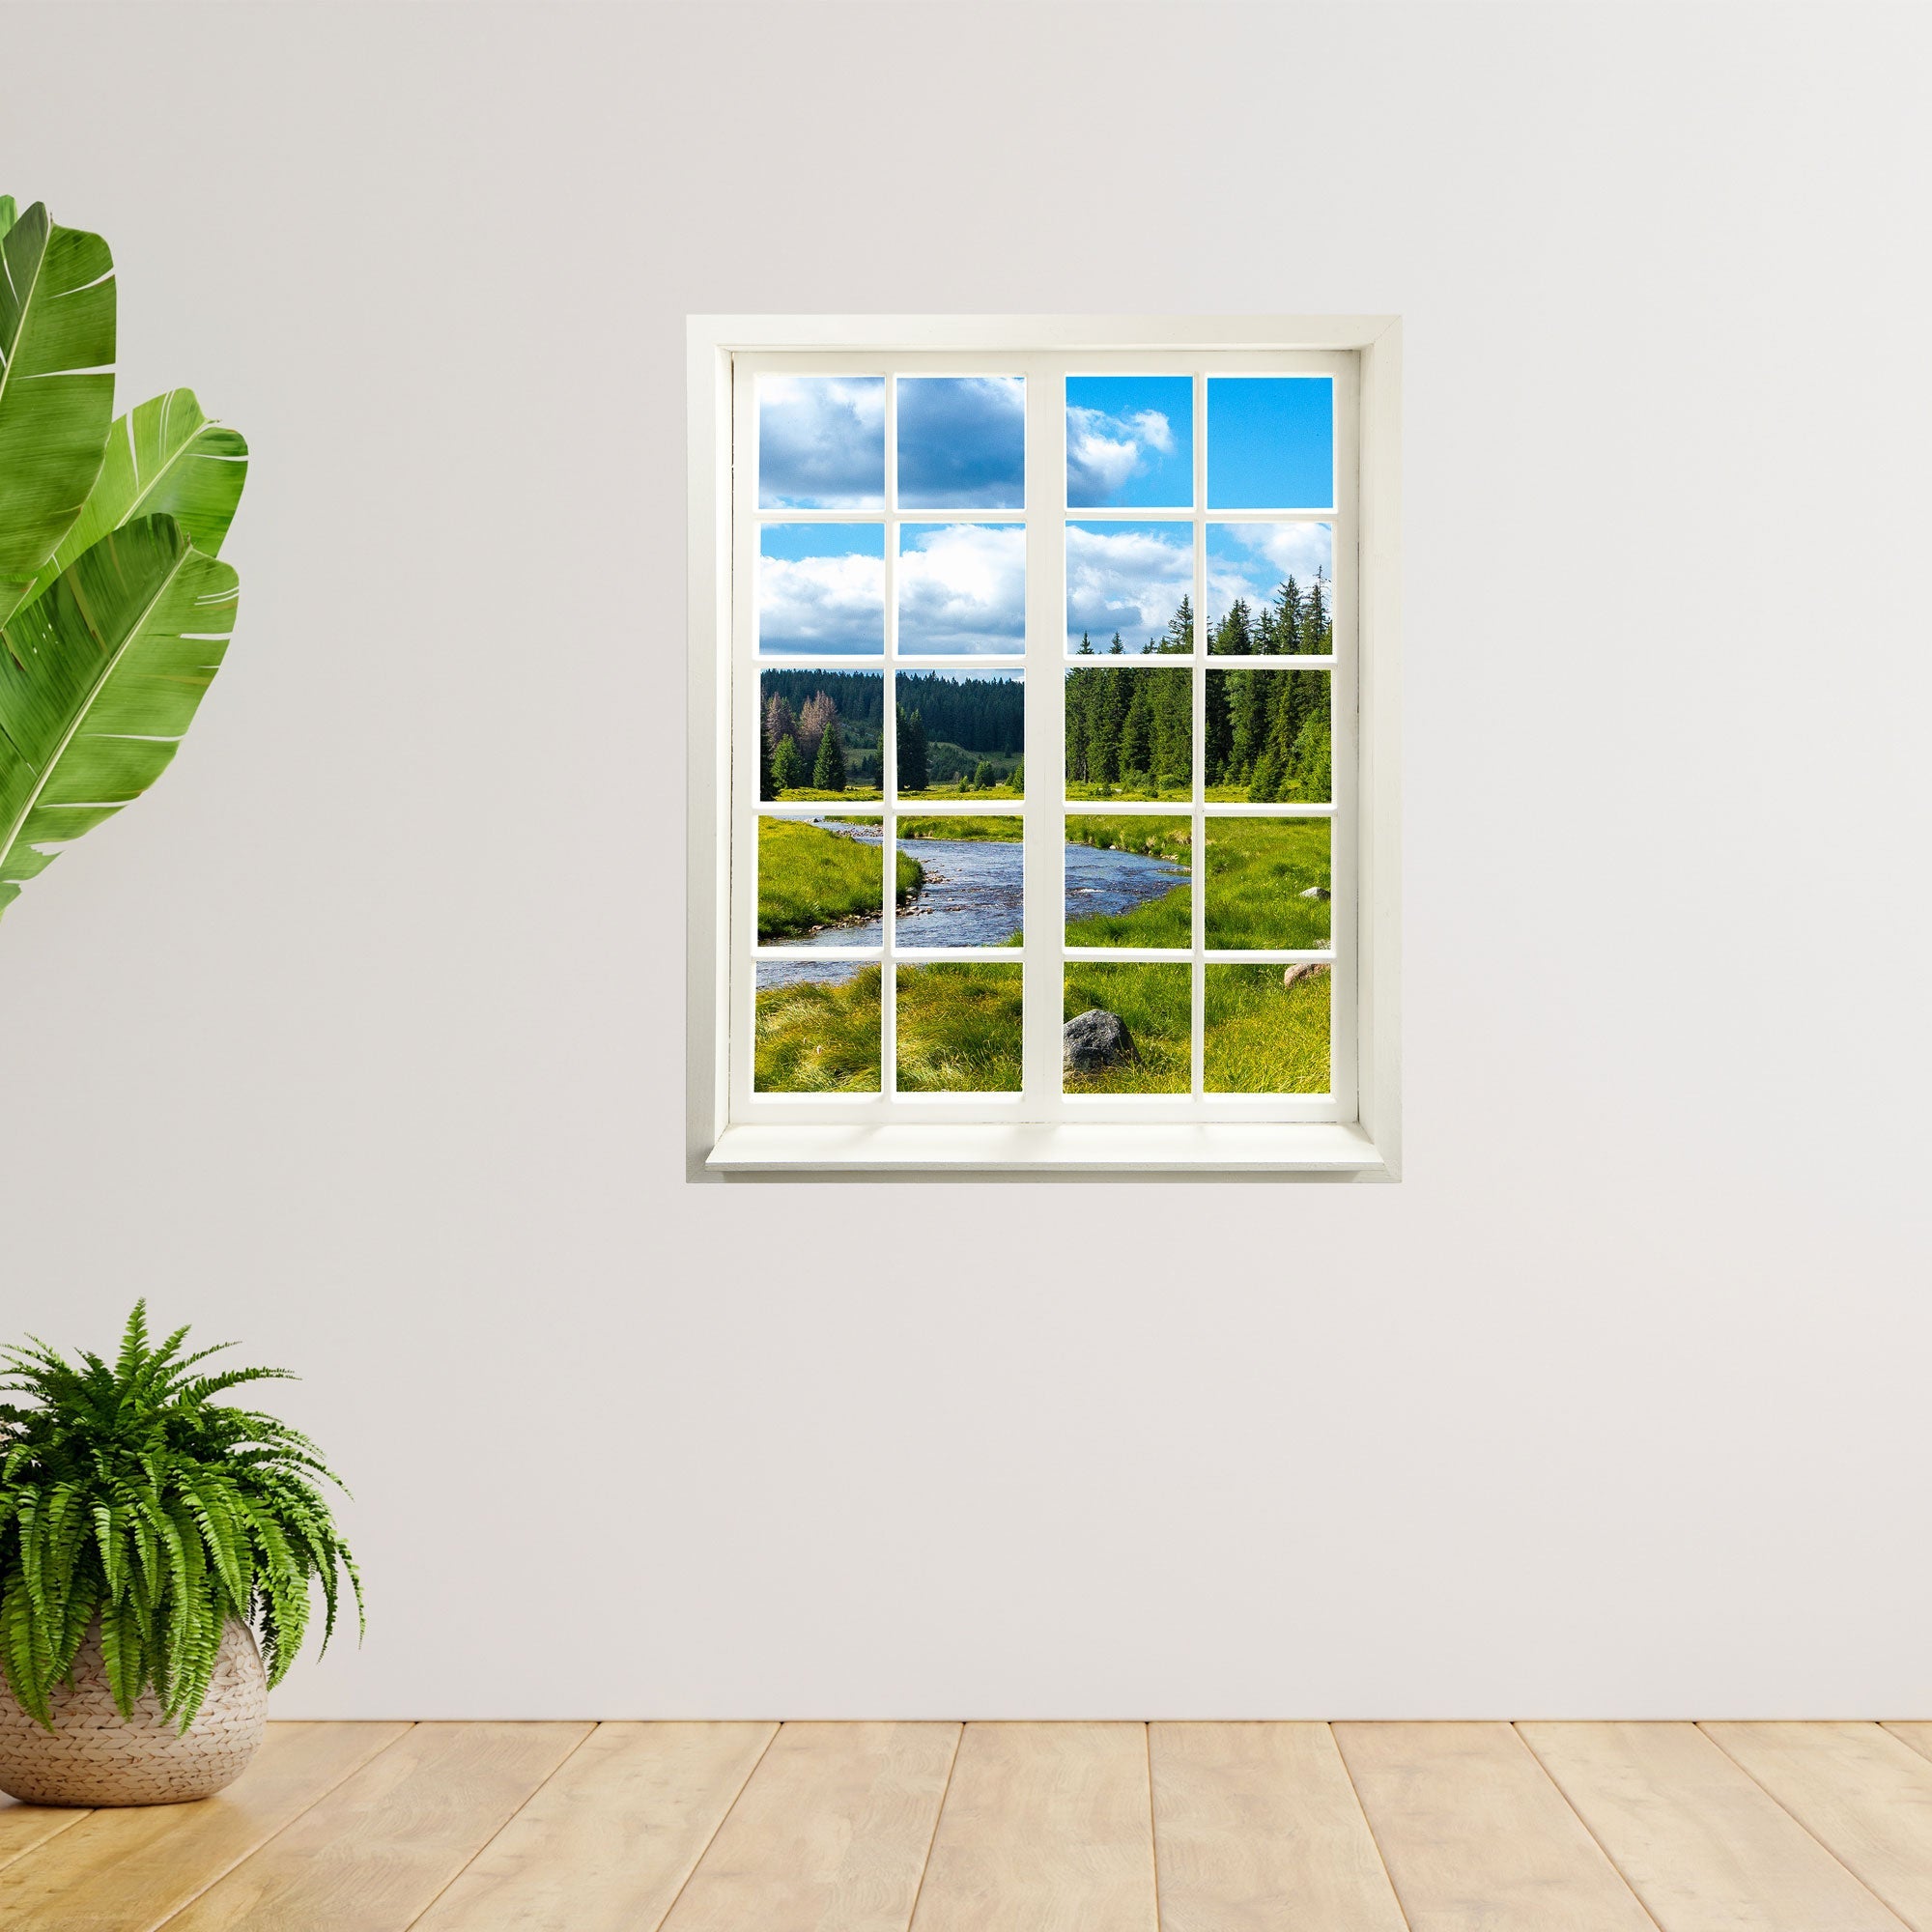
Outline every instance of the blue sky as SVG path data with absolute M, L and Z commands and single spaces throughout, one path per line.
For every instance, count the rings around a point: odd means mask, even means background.
M 1071 377 L 1066 382 L 1067 501 L 1070 508 L 1122 507 L 1191 508 L 1193 501 L 1192 412 L 1193 381 L 1187 377 Z
M 758 381 L 760 508 L 882 509 L 884 482 L 884 378 L 759 377 Z
M 1066 529 L 1067 649 L 1076 652 L 1083 630 L 1090 635 L 1095 651 L 1108 650 L 1114 631 L 1119 630 L 1128 652 L 1140 652 L 1150 636 L 1157 638 L 1165 629 L 1182 596 L 1191 596 L 1193 587 L 1193 539 L 1191 523 L 1069 523 Z
M 1212 509 L 1314 509 L 1333 506 L 1332 377 L 1209 377 L 1208 384 L 1208 508 Z
M 898 650 L 911 655 L 1018 654 L 1024 650 L 1025 608 L 1025 530 L 1020 525 L 955 524 L 948 525 L 903 525 L 897 577 Z
M 896 384 L 898 501 L 904 509 L 1024 508 L 1024 379 L 1016 377 L 901 377 Z
M 757 586 L 759 649 L 768 653 L 882 654 L 884 645 L 884 528 L 880 524 L 767 526 L 762 528 Z
M 1272 602 L 1278 586 L 1291 574 L 1303 590 L 1317 572 L 1333 581 L 1332 528 L 1329 525 L 1266 523 L 1208 524 L 1207 530 L 1207 592 L 1204 600 L 1208 625 L 1218 623 L 1236 598 L 1245 598 L 1253 608 Z

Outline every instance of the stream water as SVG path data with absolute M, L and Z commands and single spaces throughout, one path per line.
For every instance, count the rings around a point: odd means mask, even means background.
M 923 838 L 903 843 L 925 870 L 923 886 L 897 913 L 896 945 L 907 948 L 999 947 L 1023 927 L 1022 849 L 1020 842 Z M 1065 848 L 1065 912 L 1069 919 L 1122 913 L 1160 896 L 1188 880 L 1187 867 L 1141 854 L 1071 844 Z M 833 982 L 848 979 L 862 969 L 857 962 L 810 958 L 814 948 L 878 947 L 882 942 L 882 920 L 870 920 L 827 928 L 794 943 L 800 958 L 757 963 L 757 985 L 762 988 L 803 981 Z M 879 823 L 836 824 L 815 820 L 828 829 L 875 846 L 883 837 Z

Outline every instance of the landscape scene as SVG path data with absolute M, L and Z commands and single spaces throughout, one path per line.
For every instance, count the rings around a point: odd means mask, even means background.
M 1019 799 L 1024 791 L 1024 685 L 1020 672 L 907 671 L 895 673 L 895 724 L 899 797 L 919 799 L 972 796 L 980 800 Z M 765 669 L 760 676 L 759 796 L 766 800 L 824 802 L 882 799 L 884 676 L 876 671 Z
M 811 955 L 816 950 L 874 948 L 883 942 L 885 868 L 879 817 L 759 820 L 758 943 L 800 955 L 757 962 L 755 1077 L 760 1092 L 876 1092 L 882 971 L 876 963 Z M 1069 817 L 1065 854 L 1065 941 L 1075 949 L 1188 950 L 1194 872 L 1191 818 L 1117 814 Z M 902 818 L 893 875 L 897 945 L 906 949 L 1017 946 L 1023 933 L 1023 851 L 1018 814 Z M 1329 945 L 1330 822 L 1323 819 L 1210 819 L 1205 867 L 1207 943 L 1215 950 L 1321 951 Z M 1022 1060 L 1018 964 L 943 961 L 897 966 L 897 1080 L 906 1092 L 1017 1092 Z M 1205 1052 L 1208 1092 L 1321 1093 L 1328 1086 L 1328 983 L 1325 970 L 1267 965 L 1208 968 Z M 1123 1022 L 1132 1049 L 1107 1066 L 1067 1074 L 1068 1092 L 1119 1094 L 1188 1092 L 1191 977 L 1187 963 L 1075 961 L 1065 967 L 1066 1020 L 1096 1007 Z

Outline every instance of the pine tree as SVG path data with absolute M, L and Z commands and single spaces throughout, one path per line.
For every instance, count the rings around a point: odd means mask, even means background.
M 1077 655 L 1094 655 L 1090 636 L 1083 631 Z
M 1276 608 L 1276 649 L 1283 654 L 1298 654 L 1302 648 L 1300 638 L 1300 598 L 1295 580 L 1291 576 L 1285 580 L 1278 593 Z
M 1324 601 L 1325 581 L 1319 570 L 1303 603 L 1301 630 L 1301 650 L 1308 654 L 1327 654 L 1332 651 L 1332 621 Z
M 1118 631 L 1113 635 L 1109 654 L 1117 656 L 1123 654 L 1124 648 L 1121 635 Z
M 802 757 L 814 768 L 823 736 L 838 716 L 835 701 L 829 694 L 821 690 L 814 693 L 802 707 L 797 715 L 796 733 Z
M 1204 746 L 1206 781 L 1210 784 L 1220 782 L 1231 758 L 1233 747 L 1233 730 L 1228 685 L 1229 673 L 1211 671 L 1207 674 L 1204 727 L 1206 733 Z
M 1153 734 L 1149 696 L 1144 686 L 1130 700 L 1121 733 L 1120 771 L 1123 781 L 1130 774 L 1143 778 L 1151 776 L 1153 768 Z
M 794 737 L 787 735 L 781 739 L 771 757 L 772 789 L 768 795 L 775 798 L 803 785 L 807 776 L 804 762 Z
M 1184 593 L 1174 616 L 1167 627 L 1166 642 L 1161 648 L 1179 654 L 1191 653 L 1194 647 L 1194 620 L 1191 597 Z
M 909 712 L 903 704 L 897 706 L 897 783 L 901 792 L 922 792 L 929 787 L 929 772 L 926 738 L 920 710 Z
M 991 790 L 997 783 L 997 777 L 993 766 L 989 761 L 981 759 L 977 765 L 970 780 L 971 788 L 978 790 Z
M 840 734 L 835 718 L 826 727 L 820 739 L 812 772 L 812 788 L 823 791 L 841 792 L 846 788 L 846 774 Z
M 764 735 L 767 746 L 774 751 L 783 738 L 796 735 L 796 722 L 792 708 L 782 694 L 779 693 L 772 696 L 766 709 L 764 724 Z
M 758 795 L 760 799 L 769 800 L 775 797 L 772 773 L 771 748 L 762 727 L 758 734 L 759 770 L 758 775 Z

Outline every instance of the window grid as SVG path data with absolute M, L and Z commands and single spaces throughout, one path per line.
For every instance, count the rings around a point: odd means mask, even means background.
M 842 814 L 881 821 L 882 944 L 876 948 L 810 948 L 812 958 L 877 960 L 881 966 L 881 1078 L 877 1094 L 752 1094 L 750 1076 L 756 960 L 798 960 L 800 950 L 756 945 L 756 819 L 822 815 L 824 803 L 752 800 L 750 841 L 741 837 L 743 797 L 734 791 L 734 878 L 749 858 L 735 956 L 742 996 L 733 1000 L 735 1112 L 783 1110 L 786 1117 L 864 1119 L 909 1107 L 957 1120 L 1350 1120 L 1354 1118 L 1354 857 L 1355 403 L 1352 353 L 1197 356 L 1190 371 L 1115 355 L 1110 373 L 1192 374 L 1193 506 L 1069 506 L 1065 443 L 1065 379 L 1093 370 L 1095 358 L 858 356 L 830 354 L 739 357 L 734 426 L 735 536 L 734 658 L 750 702 L 740 704 L 736 753 L 757 770 L 757 741 L 742 727 L 763 730 L 759 672 L 776 669 L 877 671 L 881 678 L 881 800 L 840 809 Z M 1071 523 L 1188 521 L 1192 539 L 1193 650 L 1159 660 L 1190 675 L 1191 801 L 1065 798 L 1064 676 L 1075 663 L 1066 641 L 1065 527 Z M 973 948 L 906 948 L 897 943 L 897 682 L 898 670 L 973 669 L 1024 673 L 1025 801 L 933 800 L 913 815 L 1019 817 L 1025 830 L 1023 943 Z M 885 496 L 880 510 L 757 507 L 755 377 L 762 372 L 883 376 Z M 1019 374 L 1027 380 L 1023 509 L 901 507 L 897 492 L 897 384 L 900 374 Z M 1190 1093 L 1169 1096 L 1063 1094 L 1058 1047 L 1065 964 L 1187 963 L 1190 970 Z M 1276 509 L 1212 510 L 1207 501 L 1209 374 L 1321 374 L 1334 378 L 1334 504 Z M 1020 1094 L 897 1094 L 896 967 L 906 961 L 1020 965 L 1025 982 L 1025 1081 Z M 1332 653 L 1321 656 L 1209 656 L 1206 540 L 1209 524 L 1322 523 L 1333 527 Z M 1209 670 L 1329 671 L 1335 767 L 1328 804 L 1207 802 L 1207 680 Z M 1068 948 L 1065 935 L 1065 820 L 1079 815 L 1189 817 L 1190 949 Z M 1019 524 L 1026 529 L 1026 642 L 1011 655 L 899 654 L 897 579 L 903 525 Z M 805 524 L 883 526 L 883 651 L 877 656 L 758 653 L 754 587 L 760 531 L 769 525 Z M 1204 1081 L 1208 966 L 1306 962 L 1330 965 L 1330 1088 L 1325 1095 L 1208 1094 Z M 1213 819 L 1327 819 L 1331 824 L 1330 942 L 1322 949 L 1211 949 L 1207 946 L 1208 832 Z M 1051 881 L 1051 934 L 1037 914 Z

